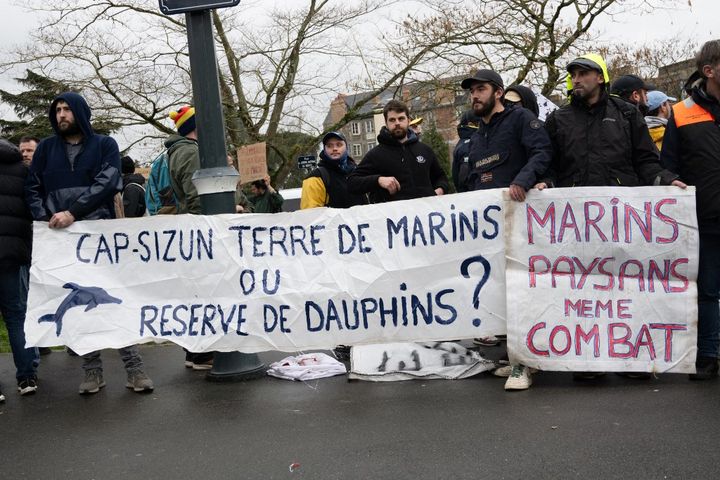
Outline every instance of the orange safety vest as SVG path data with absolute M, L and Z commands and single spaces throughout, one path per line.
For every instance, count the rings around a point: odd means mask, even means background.
M 678 103 L 673 106 L 673 113 L 676 125 L 678 128 L 692 124 L 704 122 L 714 122 L 712 115 L 706 110 L 695 102 L 691 96 L 682 102 Z

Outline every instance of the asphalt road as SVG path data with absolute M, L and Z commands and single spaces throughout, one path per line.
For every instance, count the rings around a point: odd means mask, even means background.
M 654 380 L 634 380 L 612 375 L 591 383 L 573 383 L 570 373 L 537 373 L 531 390 L 508 393 L 502 389 L 505 380 L 486 374 L 459 381 L 432 380 L 388 383 L 348 382 L 344 376 L 301 383 L 267 377 L 243 383 L 207 383 L 203 373 L 184 369 L 182 349 L 174 346 L 140 347 L 156 389 L 152 394 L 137 394 L 124 387 L 125 375 L 116 352 L 103 352 L 107 387 L 95 396 L 83 397 L 76 392 L 82 376 L 81 361 L 58 351 L 42 359 L 39 392 L 34 396 L 21 398 L 14 390 L 14 369 L 10 354 L 0 355 L 0 378 L 7 401 L 0 405 L 1 459 L 2 479 L 401 479 L 666 479 L 717 478 L 720 473 L 718 449 L 720 382 L 691 383 L 685 375 L 666 375 Z M 275 352 L 260 355 L 266 361 L 275 361 L 285 355 Z

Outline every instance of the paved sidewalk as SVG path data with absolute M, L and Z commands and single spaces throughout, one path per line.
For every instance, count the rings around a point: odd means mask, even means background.
M 574 383 L 569 373 L 539 373 L 529 391 L 505 393 L 504 380 L 487 374 L 460 381 L 414 381 L 390 383 L 348 382 L 344 376 L 298 384 L 269 377 L 244 383 L 216 384 L 204 381 L 204 373 L 184 369 L 182 349 L 174 346 L 140 347 L 156 389 L 152 394 L 136 394 L 124 387 L 125 376 L 116 352 L 103 352 L 107 385 L 98 395 L 83 397 L 76 392 L 82 377 L 81 360 L 58 351 L 42 358 L 39 393 L 23 399 L 16 393 L 11 355 L 0 355 L 0 381 L 8 401 L 0 406 L 0 431 L 4 440 L 0 455 L 3 478 L 62 479 L 393 479 L 662 479 L 717 478 L 720 473 L 717 457 L 720 426 L 720 382 L 690 383 L 685 375 L 667 375 L 644 382 L 611 375 L 593 383 Z M 275 361 L 285 355 L 275 352 L 260 355 L 266 361 Z M 295 462 L 301 465 L 292 473 L 288 467 Z

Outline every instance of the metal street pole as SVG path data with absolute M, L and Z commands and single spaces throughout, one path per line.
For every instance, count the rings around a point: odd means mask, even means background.
M 197 128 L 201 169 L 193 174 L 193 182 L 197 189 L 201 200 L 202 214 L 207 215 L 226 213 L 235 213 L 234 194 L 239 174 L 234 168 L 227 165 L 227 153 L 225 143 L 225 133 L 213 32 L 213 26 L 210 10 L 199 10 L 186 13 L 192 86 Z M 260 362 L 257 354 L 246 354 L 239 352 L 217 352 L 214 357 L 213 367 L 206 378 L 212 381 L 236 381 L 249 379 L 264 375 L 265 365 Z

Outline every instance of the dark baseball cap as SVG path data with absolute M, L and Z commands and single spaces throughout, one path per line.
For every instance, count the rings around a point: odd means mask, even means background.
M 637 90 L 646 90 L 648 91 L 657 89 L 654 85 L 646 83 L 642 78 L 636 75 L 629 74 L 619 77 L 612 83 L 610 92 L 614 94 L 630 93 Z
M 569 74 L 573 68 L 581 68 L 587 70 L 595 70 L 602 74 L 603 74 L 603 70 L 601 66 L 597 63 L 587 58 L 579 57 L 567 64 L 566 70 Z
M 336 138 L 346 143 L 347 144 L 346 138 L 344 136 L 341 132 L 335 131 L 331 131 L 324 135 L 323 139 L 322 140 L 323 145 L 324 145 L 328 142 L 327 141 L 333 138 Z
M 486 69 L 479 69 L 472 77 L 466 78 L 461 82 L 461 88 L 466 90 L 470 88 L 473 82 L 477 82 L 490 83 L 495 85 L 500 88 L 504 89 L 504 84 L 501 76 L 496 72 L 492 70 Z

